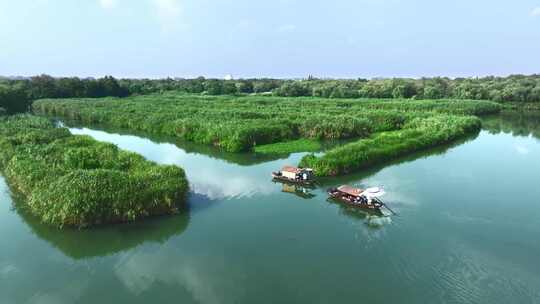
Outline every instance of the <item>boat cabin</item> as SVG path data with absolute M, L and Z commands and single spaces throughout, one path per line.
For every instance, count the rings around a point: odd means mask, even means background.
M 306 184 L 312 184 L 314 175 L 312 169 L 306 168 L 299 168 L 291 166 L 284 166 L 280 171 L 276 172 L 272 172 L 272 176 L 275 180 L 279 180 L 287 182 Z
M 313 170 L 308 168 L 299 168 L 291 166 L 284 166 L 280 172 L 282 176 L 288 179 L 293 180 L 301 180 L 305 181 L 310 180 L 313 178 Z
M 377 196 L 383 195 L 383 192 L 377 188 L 370 188 L 366 190 L 358 188 L 353 187 L 348 185 L 343 185 L 336 188 L 331 188 L 328 192 L 331 197 L 337 198 L 343 201 L 354 204 L 360 204 L 371 205 L 373 204 L 377 205 L 378 201 Z
M 347 185 L 343 185 L 336 188 L 332 188 L 328 189 L 328 193 L 330 197 L 351 205 L 380 211 L 380 208 L 385 207 L 395 214 L 392 210 L 382 202 L 379 198 L 385 194 L 384 190 L 379 187 L 375 187 L 364 189 L 357 188 Z
M 330 191 L 330 195 L 341 199 L 346 201 L 350 203 L 367 203 L 367 200 L 365 196 L 363 196 L 364 190 L 359 188 L 357 188 L 347 185 L 342 185 L 341 187 L 335 188 Z

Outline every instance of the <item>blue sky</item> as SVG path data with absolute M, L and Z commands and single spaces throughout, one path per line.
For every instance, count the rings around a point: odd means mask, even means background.
M 303 77 L 309 74 L 321 77 L 370 77 L 472 76 L 540 73 L 540 0 L 458 0 L 446 1 L 424 0 L 258 0 L 0 0 L 0 75 L 31 75 L 45 73 L 57 76 L 174 77 L 193 77 L 201 75 L 217 78 L 230 73 L 236 77 Z

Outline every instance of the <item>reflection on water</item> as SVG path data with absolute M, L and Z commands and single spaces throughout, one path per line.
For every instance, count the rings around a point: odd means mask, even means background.
M 282 185 L 282 192 L 286 193 L 290 193 L 304 199 L 310 199 L 315 197 L 316 196 L 313 192 L 313 191 L 314 190 L 304 186 L 291 183 L 288 183 L 280 181 L 274 181 L 274 183 L 277 183 Z
M 501 112 L 500 115 L 489 116 L 483 119 L 483 128 L 493 134 L 503 133 L 526 137 L 531 136 L 537 139 L 540 139 L 540 111 L 529 111 L 525 112 L 511 111 Z
M 189 208 L 186 207 L 181 209 L 178 215 L 155 217 L 139 222 L 106 226 L 82 230 L 67 228 L 60 230 L 56 227 L 41 223 L 39 219 L 28 212 L 25 207 L 23 202 L 13 194 L 13 203 L 15 212 L 19 215 L 30 228 L 35 235 L 51 244 L 67 256 L 76 259 L 82 259 L 109 255 L 117 253 L 121 251 L 133 248 L 143 243 L 148 242 L 164 243 L 172 237 L 182 234 L 189 224 Z
M 58 125 L 70 128 L 82 130 L 86 128 L 96 131 L 102 131 L 111 134 L 133 136 L 148 139 L 152 142 L 158 144 L 173 144 L 181 150 L 188 154 L 196 154 L 203 155 L 209 158 L 222 160 L 228 163 L 243 166 L 250 166 L 275 160 L 287 158 L 290 154 L 271 154 L 237 153 L 227 152 L 211 145 L 199 144 L 178 139 L 179 138 L 163 135 L 159 135 L 141 131 L 120 129 L 109 127 L 105 127 L 101 125 L 82 125 L 78 122 L 57 120 Z
M 80 129 L 73 128 L 69 129 L 73 134 L 88 135 L 100 141 L 115 143 L 119 148 L 138 153 L 151 160 L 161 164 L 171 164 L 178 165 L 185 169 L 190 184 L 191 190 L 195 193 L 204 195 L 214 200 L 221 199 L 230 199 L 240 197 L 250 197 L 258 193 L 268 194 L 277 191 L 269 181 L 269 174 L 261 174 L 261 171 L 269 172 L 282 165 L 280 161 L 275 161 L 249 166 L 239 166 L 223 160 L 196 153 L 189 153 L 173 144 L 167 143 L 157 143 L 150 140 L 136 136 L 115 134 L 84 128 Z M 292 156 L 293 161 L 298 161 L 302 155 L 298 154 Z
M 392 219 L 390 214 L 387 214 L 384 210 L 378 211 L 374 211 L 353 206 L 345 204 L 341 202 L 331 199 L 326 200 L 332 204 L 338 205 L 340 209 L 340 213 L 348 217 L 352 218 L 356 220 L 361 220 L 367 226 L 371 228 L 380 228 L 384 226 L 392 223 Z
M 123 255 L 114 266 L 114 273 L 118 279 L 129 292 L 136 296 L 146 293 L 154 287 L 161 285 L 175 286 L 176 296 L 185 299 L 193 299 L 195 303 L 217 304 L 222 303 L 238 303 L 242 296 L 241 287 L 246 285 L 245 279 L 237 269 L 231 269 L 231 265 L 218 256 L 202 254 L 198 255 L 176 250 L 165 245 L 161 247 L 150 248 Z
M 479 135 L 479 133 L 474 133 L 461 139 L 426 150 L 424 150 L 409 154 L 362 170 L 358 172 L 347 175 L 328 178 L 322 178 L 318 180 L 321 186 L 328 188 L 335 187 L 346 184 L 351 185 L 357 185 L 361 188 L 364 188 L 376 186 L 386 186 L 381 184 L 373 185 L 365 184 L 359 185 L 361 182 L 376 174 L 382 170 L 390 166 L 398 165 L 407 163 L 437 155 L 443 155 L 453 148 L 460 146 L 468 142 L 474 141 Z

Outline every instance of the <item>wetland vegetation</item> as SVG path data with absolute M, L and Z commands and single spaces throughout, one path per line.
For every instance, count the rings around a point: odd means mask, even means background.
M 233 80 L 209 79 L 202 77 L 190 79 L 177 78 L 155 79 L 116 79 L 110 76 L 96 79 L 92 78 L 64 77 L 54 78 L 45 74 L 28 78 L 18 77 L 12 78 L 0 77 L 0 106 L 10 113 L 24 112 L 28 110 L 33 100 L 45 98 L 95 98 L 111 96 L 120 97 L 143 95 L 173 91 L 180 93 L 204 95 L 271 95 L 287 97 L 296 97 L 305 96 L 337 99 L 358 98 L 436 99 L 483 100 L 490 100 L 502 103 L 506 106 L 516 108 L 540 109 L 540 75 L 513 75 L 506 77 L 456 78 L 441 77 L 416 79 L 408 78 L 369 79 L 322 79 L 311 76 L 304 79 L 293 80 L 264 78 L 258 79 L 243 79 Z
M 377 134 L 371 138 L 360 140 L 331 150 L 322 156 L 318 157 L 312 154 L 304 157 L 300 162 L 300 166 L 313 168 L 317 176 L 329 176 L 342 175 L 386 161 L 424 149 L 450 142 L 473 132 L 479 132 L 481 125 L 479 118 L 468 116 L 457 116 L 439 115 L 428 118 L 417 118 L 410 121 L 400 130 L 389 132 L 384 132 Z
M 448 142 L 480 129 L 480 121 L 470 115 L 497 113 L 501 109 L 498 104 L 487 101 L 459 100 L 426 100 L 334 99 L 303 97 L 290 98 L 257 96 L 244 97 L 224 96 L 203 96 L 170 92 L 168 93 L 122 98 L 88 99 L 45 99 L 34 102 L 33 109 L 36 113 L 78 121 L 89 124 L 103 124 L 115 127 L 130 129 L 171 136 L 188 141 L 215 146 L 229 152 L 289 153 L 296 152 L 312 152 L 320 150 L 320 141 L 342 140 L 347 139 L 354 142 L 328 149 L 326 156 L 320 159 L 313 156 L 305 158 L 301 165 L 314 165 L 320 175 L 331 175 L 344 174 L 381 161 Z
M 108 223 L 132 221 L 149 216 L 176 213 L 187 195 L 188 185 L 184 172 L 180 167 L 157 165 L 136 154 L 119 150 L 115 145 L 98 142 L 87 136 L 74 136 L 65 128 L 55 126 L 49 119 L 27 115 L 17 115 L 0 119 L 0 166 L 11 187 L 25 198 L 29 211 L 46 223 L 59 226 L 73 226 L 82 227 Z

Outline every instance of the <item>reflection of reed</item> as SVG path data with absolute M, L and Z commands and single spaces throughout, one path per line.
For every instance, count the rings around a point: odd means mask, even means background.
M 272 187 L 268 184 L 266 174 L 263 175 L 257 166 L 240 166 L 200 154 L 186 152 L 173 144 L 158 144 L 148 139 L 132 135 L 119 135 L 85 128 L 83 129 L 69 129 L 73 134 L 88 135 L 99 141 L 112 143 L 125 150 L 137 153 L 152 161 L 162 164 L 181 166 L 185 171 L 189 181 L 191 192 L 204 195 L 213 200 L 217 199 L 241 197 L 249 197 L 258 193 L 269 193 L 273 191 Z
M 105 126 L 98 124 L 82 124 L 79 122 L 74 121 L 58 120 L 58 122 L 66 125 L 70 128 L 88 128 L 99 131 L 121 135 L 125 135 L 141 137 L 149 140 L 156 144 L 172 144 L 189 154 L 200 154 L 215 159 L 226 161 L 227 163 L 245 166 L 249 166 L 280 159 L 287 158 L 288 154 L 266 154 L 244 153 L 239 153 L 225 152 L 217 147 L 185 141 L 182 141 L 174 137 L 163 135 L 158 135 L 151 133 L 142 131 L 122 129 Z
M 137 222 L 118 225 L 112 225 L 83 230 L 79 230 L 72 228 L 59 229 L 42 223 L 26 209 L 20 198 L 16 195 L 12 195 L 14 209 L 17 213 L 31 229 L 35 235 L 51 244 L 67 256 L 74 259 L 82 259 L 110 255 L 133 248 L 146 242 L 153 242 L 162 243 L 173 237 L 181 234 L 187 227 L 189 223 L 189 207 L 183 207 L 178 215 L 154 217 Z
M 441 155 L 446 153 L 451 149 L 474 140 L 478 137 L 479 133 L 476 133 L 469 136 L 462 138 L 451 143 L 445 144 L 426 150 L 421 151 L 414 153 L 364 169 L 360 172 L 353 174 L 328 178 L 330 177 L 320 178 L 317 180 L 320 185 L 326 187 L 324 188 L 335 187 L 345 184 L 357 184 L 359 180 L 365 179 L 376 174 L 383 169 L 387 168 L 387 167 L 411 162 L 432 156 Z

